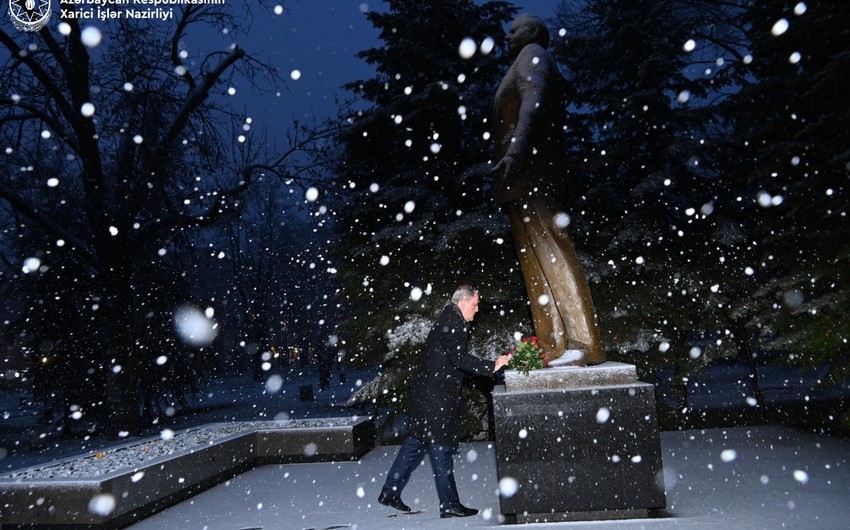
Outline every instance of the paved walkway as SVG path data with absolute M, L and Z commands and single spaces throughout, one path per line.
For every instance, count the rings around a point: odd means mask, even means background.
M 554 523 L 542 525 L 518 525 L 514 528 L 533 526 L 549 529 L 629 529 L 680 528 L 717 530 L 795 528 L 826 530 L 849 528 L 850 512 L 850 443 L 845 439 L 807 434 L 790 428 L 767 426 L 661 433 L 668 510 L 660 518 L 611 522 Z M 135 529 L 255 530 L 260 529 L 419 529 L 490 528 L 501 526 L 493 445 L 488 443 L 462 444 L 456 467 L 460 496 L 466 505 L 483 510 L 479 516 L 463 519 L 440 519 L 429 463 L 415 473 L 402 498 L 422 512 L 405 516 L 375 502 L 397 446 L 378 447 L 356 462 L 286 465 L 259 467 L 129 527 Z M 314 371 L 286 373 L 283 387 L 273 395 L 249 378 L 229 378 L 210 386 L 193 409 L 150 428 L 181 429 L 208 422 L 274 418 L 283 414 L 293 419 L 348 415 L 351 411 L 341 406 L 359 384 L 374 374 L 349 373 L 347 384 L 336 381 L 331 390 L 319 392 Z M 38 451 L 27 451 L 25 435 L 35 420 L 17 405 L 21 397 L 9 394 L 3 404 L 4 416 L 0 431 L 0 468 L 4 471 L 38 464 L 107 446 L 109 442 L 96 437 L 52 443 Z M 300 384 L 314 384 L 315 400 L 302 402 L 299 396 Z
M 660 518 L 639 520 L 518 525 L 513 528 L 537 527 L 549 529 L 644 529 L 667 528 L 709 529 L 765 529 L 788 528 L 846 529 L 850 518 L 850 441 L 821 437 L 782 427 L 754 427 L 661 433 L 668 509 Z M 489 528 L 503 526 L 499 514 L 494 449 L 491 443 L 462 444 L 456 467 L 459 490 L 464 504 L 483 510 L 479 516 L 462 519 L 440 519 L 429 463 L 417 470 L 403 495 L 404 501 L 422 512 L 406 516 L 378 504 L 375 500 L 398 446 L 377 447 L 357 462 L 282 465 L 257 468 L 134 525 L 133 530 L 173 528 L 216 530 L 278 529 L 424 529 Z

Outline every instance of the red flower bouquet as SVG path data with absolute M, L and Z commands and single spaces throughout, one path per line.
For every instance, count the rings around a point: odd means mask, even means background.
M 537 337 L 534 336 L 530 337 L 523 337 L 508 354 L 510 358 L 509 368 L 518 371 L 524 375 L 527 375 L 529 371 L 546 367 L 548 365 L 545 354 L 538 344 Z

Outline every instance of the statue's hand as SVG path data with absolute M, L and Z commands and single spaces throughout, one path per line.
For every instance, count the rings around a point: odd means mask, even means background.
M 514 165 L 512 156 L 506 155 L 495 165 L 490 168 L 490 173 L 495 175 L 501 173 L 507 174 L 508 170 Z
M 491 173 L 495 175 L 502 173 L 502 182 L 514 182 L 517 177 L 516 172 L 517 174 L 518 164 L 512 155 L 506 155 L 491 169 Z
M 517 199 L 526 194 L 525 187 L 521 181 L 522 176 L 520 170 L 521 164 L 511 155 L 506 155 L 489 171 L 494 175 L 493 190 L 494 198 L 501 203 Z
M 462 173 L 459 178 L 461 184 L 466 184 L 471 179 L 476 179 L 488 175 L 492 173 L 492 169 L 489 163 L 483 162 L 472 166 Z

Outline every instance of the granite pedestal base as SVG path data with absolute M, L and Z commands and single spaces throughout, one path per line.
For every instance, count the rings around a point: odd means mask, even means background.
M 501 512 L 509 522 L 531 522 L 634 518 L 647 517 L 652 510 L 666 507 L 661 454 L 653 386 L 623 377 L 629 366 L 618 363 L 606 363 L 590 368 L 594 375 L 588 379 L 588 368 L 568 367 L 539 370 L 542 389 L 534 389 L 534 371 L 519 390 L 510 391 L 498 385 L 493 394 L 497 453 L 497 470 L 502 493 L 500 498 Z M 605 370 L 609 369 L 614 384 L 606 384 Z

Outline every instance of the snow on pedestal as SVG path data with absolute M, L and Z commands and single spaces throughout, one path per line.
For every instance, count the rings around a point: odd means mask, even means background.
M 585 367 L 571 366 L 557 366 L 531 371 L 526 375 L 514 370 L 505 370 L 505 387 L 507 391 L 512 392 L 539 390 L 552 390 L 630 384 L 638 382 L 635 365 L 608 361 L 598 365 Z

